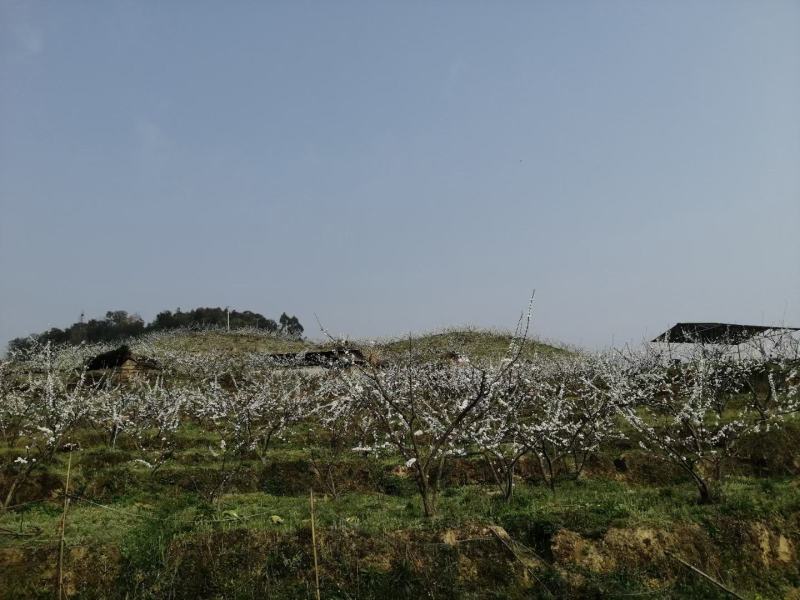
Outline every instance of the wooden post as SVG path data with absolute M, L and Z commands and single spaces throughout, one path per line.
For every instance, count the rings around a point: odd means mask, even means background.
M 64 501 L 62 515 L 60 525 L 60 534 L 59 551 L 57 571 L 57 600 L 61 600 L 66 597 L 63 588 L 63 563 L 65 539 L 65 531 L 66 517 L 69 504 L 69 486 L 71 470 L 71 462 L 72 450 L 70 449 L 68 460 L 68 465 L 65 483 L 64 494 Z
M 320 591 L 319 574 L 317 553 L 316 544 L 315 517 L 314 505 L 313 488 L 310 491 L 310 505 L 311 519 L 312 541 L 313 554 L 315 578 L 315 586 L 316 600 L 320 600 Z

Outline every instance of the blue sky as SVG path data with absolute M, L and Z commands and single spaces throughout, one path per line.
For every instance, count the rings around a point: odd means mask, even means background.
M 535 334 L 591 348 L 643 339 L 682 319 L 800 325 L 800 7 L 798 2 L 226 2 L 3 2 L 0 12 L 0 340 L 71 323 L 82 313 L 99 317 L 112 308 L 138 312 L 148 320 L 164 308 L 228 305 L 276 317 L 283 311 L 296 314 L 315 336 L 314 313 L 335 333 L 373 337 L 461 325 L 511 327 L 536 287 Z

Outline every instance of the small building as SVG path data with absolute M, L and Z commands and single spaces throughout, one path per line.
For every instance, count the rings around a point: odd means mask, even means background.
M 750 340 L 757 335 L 768 336 L 781 335 L 788 331 L 800 331 L 800 328 L 777 326 L 749 325 L 706 322 L 680 322 L 652 340 L 651 343 L 690 343 L 695 344 L 699 343 L 714 344 L 739 345 Z
M 704 347 L 715 353 L 728 354 L 739 359 L 753 358 L 758 356 L 778 357 L 794 351 L 798 344 L 797 335 L 800 328 L 777 326 L 749 325 L 707 322 L 677 323 L 677 324 L 653 339 L 650 343 L 664 345 L 671 359 L 675 361 L 681 361 Z
M 88 371 L 97 371 L 110 372 L 121 377 L 126 379 L 132 377 L 137 374 L 144 374 L 155 371 L 160 370 L 159 364 L 154 360 L 138 355 L 133 354 L 128 345 L 124 345 L 114 350 L 97 355 L 88 362 L 86 366 Z
M 300 367 L 309 368 L 313 367 L 328 368 L 341 368 L 365 364 L 365 359 L 362 352 L 358 349 L 337 347 L 329 350 L 308 351 L 297 353 L 286 353 L 269 355 L 276 365 L 286 367 Z

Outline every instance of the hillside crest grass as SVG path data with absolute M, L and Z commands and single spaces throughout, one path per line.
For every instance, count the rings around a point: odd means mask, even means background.
M 434 360 L 444 357 L 449 353 L 455 353 L 479 361 L 499 361 L 506 355 L 513 338 L 513 332 L 507 331 L 464 327 L 425 332 L 390 338 L 347 340 L 348 345 L 362 350 L 365 354 L 372 353 L 388 358 L 400 357 L 412 350 L 422 358 Z M 215 351 L 242 354 L 253 352 L 274 354 L 328 349 L 336 344 L 330 340 L 299 340 L 256 330 L 211 330 L 183 331 L 159 336 L 155 345 L 165 349 L 188 352 L 204 352 Z M 558 342 L 527 339 L 524 346 L 523 357 L 530 357 L 536 354 L 564 354 L 576 351 Z

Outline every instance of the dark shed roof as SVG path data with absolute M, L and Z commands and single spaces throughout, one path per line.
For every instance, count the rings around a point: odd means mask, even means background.
M 88 362 L 87 369 L 91 370 L 116 368 L 121 367 L 127 360 L 133 360 L 140 368 L 157 368 L 158 364 L 154 360 L 139 356 L 133 354 L 128 345 L 123 345 L 116 349 L 97 355 Z
M 693 343 L 728 343 L 739 344 L 760 333 L 772 330 L 800 330 L 800 328 L 777 326 L 747 325 L 722 323 L 677 323 L 676 325 L 652 340 L 652 342 Z

